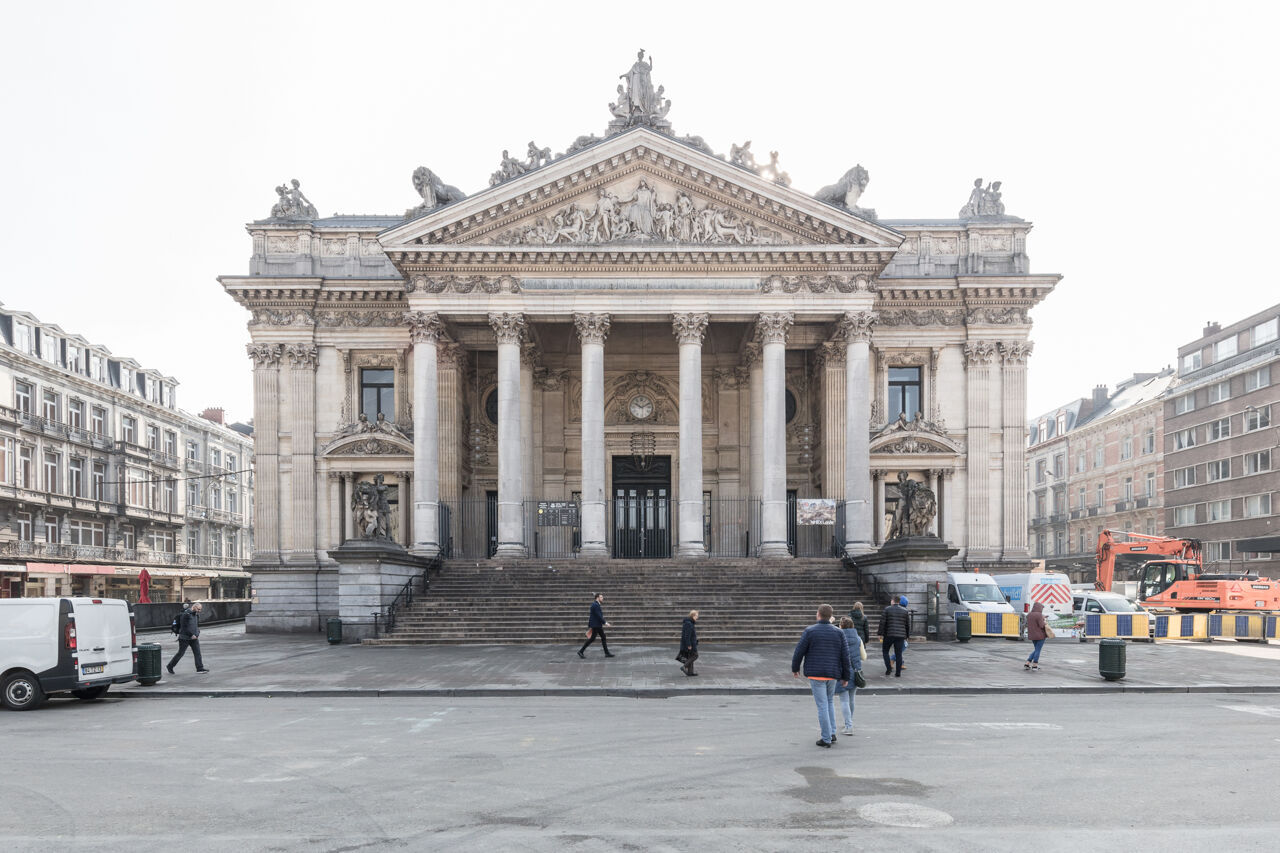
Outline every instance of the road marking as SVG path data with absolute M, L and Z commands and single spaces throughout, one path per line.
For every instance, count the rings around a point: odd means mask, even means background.
M 946 813 L 929 807 L 909 803 L 895 802 L 878 802 L 864 805 L 857 809 L 857 814 L 865 820 L 884 825 L 908 828 L 933 828 L 947 826 L 953 823 L 953 817 Z
M 1269 717 L 1280 717 L 1280 708 L 1274 707 L 1266 707 L 1243 705 L 1223 705 L 1222 707 L 1229 710 Z
M 994 730 L 1060 730 L 1064 727 L 1056 724 L 1037 722 L 957 722 L 951 723 L 927 722 L 915 724 L 918 726 L 932 728 L 947 731 L 965 731 L 976 727 Z

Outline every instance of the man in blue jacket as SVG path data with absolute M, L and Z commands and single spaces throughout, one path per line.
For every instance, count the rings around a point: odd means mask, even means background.
M 820 604 L 816 614 L 816 622 L 805 630 L 793 653 L 792 667 L 793 677 L 798 678 L 803 660 L 804 675 L 809 680 L 817 708 L 821 737 L 815 744 L 829 749 L 836 740 L 834 698 L 837 680 L 845 687 L 851 678 L 851 662 L 848 646 L 841 630 L 831 623 L 833 608 L 828 604 Z
M 580 658 L 585 658 L 584 651 L 599 636 L 605 657 L 615 657 L 608 650 L 604 628 L 613 626 L 604 619 L 602 603 L 604 597 L 603 593 L 596 593 L 590 611 L 588 631 L 588 638 L 577 653 Z

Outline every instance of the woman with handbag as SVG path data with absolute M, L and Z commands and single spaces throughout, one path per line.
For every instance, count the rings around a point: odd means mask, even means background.
M 1034 643 L 1033 649 L 1024 665 L 1024 670 L 1038 671 L 1040 654 L 1045 641 L 1049 635 L 1049 631 L 1043 611 L 1043 602 L 1036 602 L 1026 620 L 1027 638 Z
M 853 672 L 853 679 L 846 687 L 837 685 L 835 694 L 841 697 L 841 706 L 844 723 L 842 734 L 853 735 L 852 725 L 854 706 L 854 693 L 857 687 L 865 686 L 865 679 L 862 674 L 862 663 L 867 657 L 863 640 L 852 619 L 847 616 L 841 619 L 840 626 L 849 649 Z
M 698 610 L 690 610 L 689 615 L 683 620 L 681 647 L 676 659 L 682 663 L 682 671 L 688 676 L 695 676 L 699 674 L 694 671 L 694 663 L 699 657 L 697 649 L 698 643 L 696 625 L 698 617 Z

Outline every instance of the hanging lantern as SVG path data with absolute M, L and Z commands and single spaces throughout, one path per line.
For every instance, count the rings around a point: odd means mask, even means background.
M 656 447 L 656 437 L 651 431 L 632 432 L 630 439 L 630 446 L 634 464 L 638 471 L 645 471 L 652 462 Z

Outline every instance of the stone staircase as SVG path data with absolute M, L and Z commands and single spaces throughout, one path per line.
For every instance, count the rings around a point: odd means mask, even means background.
M 874 627 L 880 611 L 859 591 L 853 574 L 837 559 L 806 559 L 766 562 L 755 560 L 618 560 L 520 561 L 503 563 L 450 560 L 431 578 L 429 591 L 398 614 L 394 631 L 366 644 L 386 645 L 451 644 L 570 644 L 583 642 L 593 593 L 603 591 L 605 617 L 614 625 L 607 633 L 611 644 L 678 644 L 682 621 L 690 609 L 699 609 L 699 641 L 728 644 L 794 642 L 813 620 L 818 603 L 829 602 L 840 616 L 862 599 Z

